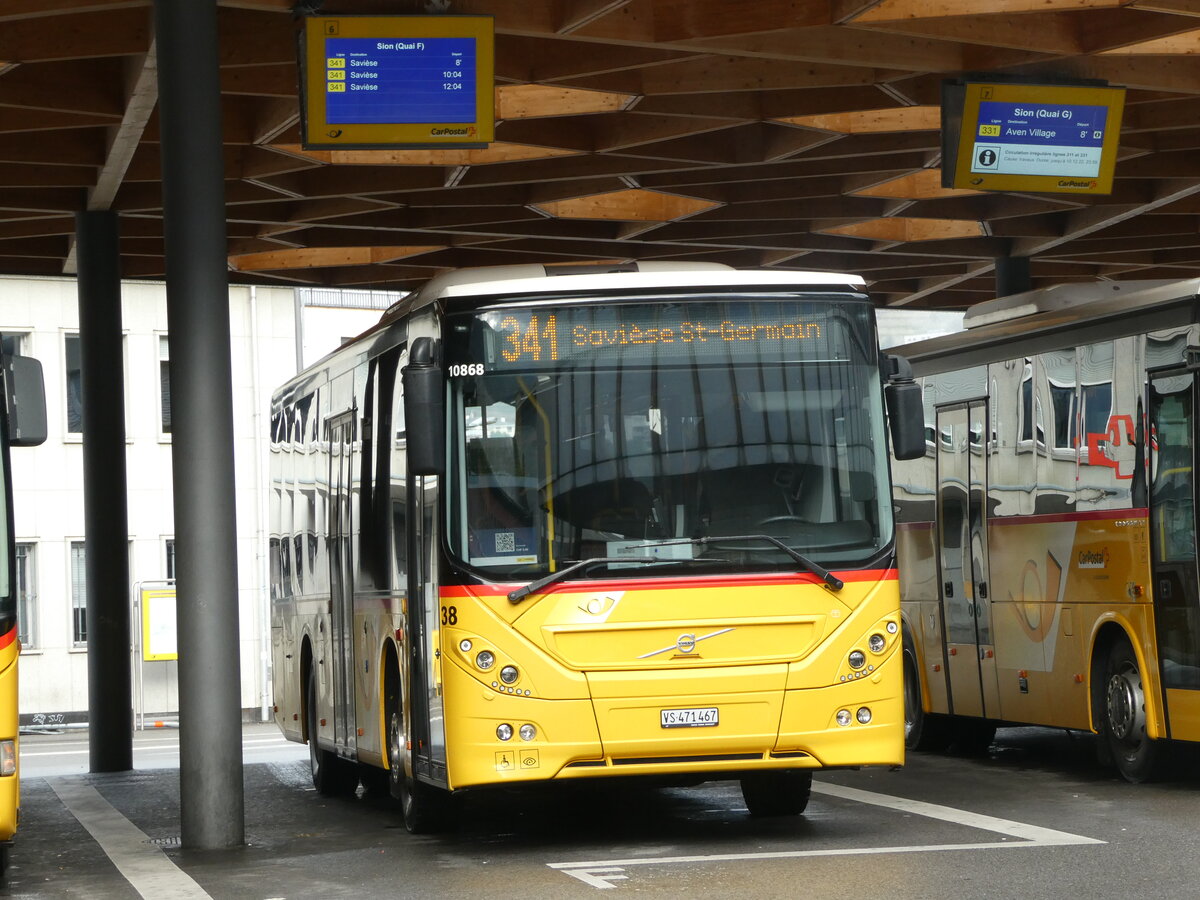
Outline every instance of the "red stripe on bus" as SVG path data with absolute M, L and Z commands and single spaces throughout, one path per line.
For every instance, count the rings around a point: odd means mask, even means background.
M 1126 519 L 1149 519 L 1149 512 L 1147 508 L 1135 508 L 1131 509 L 1095 511 L 1070 513 L 992 517 L 987 521 L 991 525 L 1007 525 L 1083 521 L 1096 521 Z M 902 530 L 925 530 L 935 527 L 935 523 L 931 521 L 899 523 L 898 528 Z
M 0 649 L 6 648 L 15 642 L 17 638 L 17 627 L 14 625 L 8 632 L 0 636 Z
M 805 573 L 788 573 L 753 576 L 742 575 L 630 580 L 613 579 L 581 581 L 565 581 L 552 586 L 547 591 L 564 589 L 577 591 L 654 590 L 692 589 L 710 587 L 750 587 L 795 584 L 823 584 L 817 576 Z M 510 585 L 470 585 L 444 586 L 439 594 L 444 597 L 505 596 L 510 591 L 523 585 L 514 583 Z M 894 581 L 898 579 L 897 569 L 874 569 L 832 573 L 845 583 Z
M 1090 511 L 1070 513 L 998 517 L 991 518 L 988 524 L 1005 525 L 1084 521 L 1096 521 L 1122 519 L 1148 519 L 1150 511 L 1146 508 L 1135 508 L 1118 510 Z

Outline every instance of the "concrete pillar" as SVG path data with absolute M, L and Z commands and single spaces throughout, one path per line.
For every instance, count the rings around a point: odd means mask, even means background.
M 1002 297 L 1026 292 L 1032 288 L 1029 257 L 1006 257 L 997 257 L 995 266 L 996 286 L 996 297 Z
M 117 214 L 109 211 L 82 211 L 76 214 L 76 248 L 81 358 L 88 666 L 89 762 L 90 772 L 126 771 L 132 768 L 133 711 L 132 704 L 130 608 L 131 584 L 129 571 L 123 345 Z
M 238 593 L 229 311 L 216 0 L 155 0 L 170 352 L 178 642 L 179 652 L 181 837 L 185 849 L 221 849 L 245 842 L 241 726 Z

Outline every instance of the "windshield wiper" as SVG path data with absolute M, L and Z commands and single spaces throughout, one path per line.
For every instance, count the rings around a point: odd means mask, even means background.
M 508 593 L 508 600 L 515 605 L 525 598 L 569 577 L 579 571 L 595 565 L 617 563 L 625 564 L 634 563 L 659 564 L 669 563 L 710 562 L 696 558 L 666 559 L 651 557 L 626 556 L 628 557 L 597 557 L 581 560 Z M 660 543 L 648 546 L 661 546 Z M 685 541 L 672 543 L 688 543 Z
M 766 541 L 787 554 L 812 574 L 817 575 L 831 590 L 840 591 L 844 586 L 844 582 L 829 571 L 777 538 L 764 534 L 751 534 L 677 539 L 660 541 L 647 547 L 686 545 L 699 546 L 714 545 L 718 542 Z M 630 556 L 626 557 L 598 557 L 581 560 L 511 592 L 507 596 L 511 603 L 517 604 L 527 597 L 594 565 L 612 563 L 659 563 L 710 562 L 697 557 L 679 559 Z
M 722 542 L 766 541 L 787 554 L 809 572 L 818 576 L 827 586 L 836 591 L 840 591 L 844 586 L 844 582 L 829 571 L 779 539 L 766 534 L 748 534 L 746 535 L 723 535 L 665 541 L 655 546 L 672 544 L 713 545 Z

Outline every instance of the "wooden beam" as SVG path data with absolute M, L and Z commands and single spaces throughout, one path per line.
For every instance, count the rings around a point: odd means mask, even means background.
M 583 90 L 559 86 L 537 84 L 499 85 L 495 90 L 495 113 L 497 119 L 504 120 L 583 115 L 618 111 L 627 109 L 639 99 L 638 95 L 601 91 Z
M 630 0 L 562 0 L 560 25 L 557 29 L 558 34 L 569 34 L 619 10 L 628 4 Z
M 229 260 L 230 267 L 236 271 L 244 272 L 379 264 L 445 249 L 442 245 L 414 246 L 312 247 L 280 250 L 231 256 Z
M 130 86 L 121 123 L 112 134 L 106 158 L 93 187 L 89 192 L 87 208 L 94 211 L 110 209 L 144 133 L 146 125 L 157 104 L 158 96 L 156 49 L 153 40 L 147 53 L 128 62 L 129 73 L 127 82 Z M 73 271 L 74 266 L 70 265 L 67 271 Z
M 874 33 L 867 39 L 861 31 L 832 25 L 823 27 L 776 28 L 764 34 L 709 39 L 689 42 L 689 47 L 723 53 L 827 64 L 862 66 L 867 63 L 879 69 L 894 69 L 924 72 L 957 72 L 966 67 L 961 48 L 950 42 L 934 40 L 916 36 Z M 742 4 L 729 7 L 739 12 L 746 7 Z
M 1055 10 L 1083 10 L 1103 8 L 1117 8 L 1126 4 L 1130 0 L 884 0 L 877 5 L 859 14 L 853 21 L 857 24 L 914 19 L 987 14 L 993 13 L 1007 15 L 1045 12 Z

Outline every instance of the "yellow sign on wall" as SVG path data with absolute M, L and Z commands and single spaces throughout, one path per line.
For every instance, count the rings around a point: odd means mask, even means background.
M 141 592 L 142 658 L 147 661 L 173 660 L 177 659 L 176 603 L 176 592 L 174 586 L 164 588 L 143 588 Z
M 358 149 L 430 147 L 483 147 L 494 138 L 494 19 L 490 16 L 340 16 L 306 18 L 302 59 L 302 100 L 303 144 L 306 149 Z

